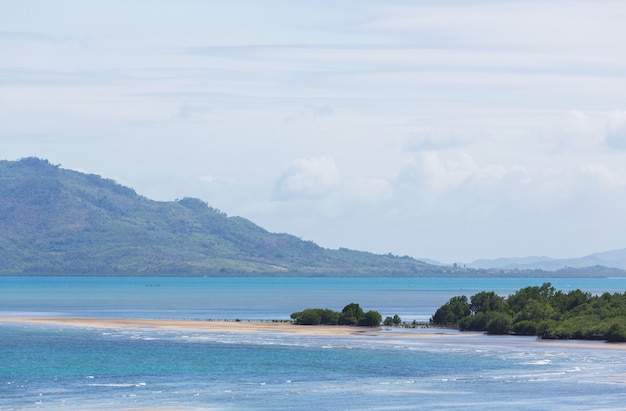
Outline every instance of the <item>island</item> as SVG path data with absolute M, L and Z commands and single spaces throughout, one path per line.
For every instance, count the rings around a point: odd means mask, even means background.
M 601 295 L 592 295 L 577 289 L 566 293 L 556 290 L 549 282 L 539 286 L 532 286 L 523 288 L 506 298 L 495 293 L 484 291 L 471 296 L 455 296 L 439 308 L 429 321 L 433 325 L 455 327 L 463 331 L 484 331 L 490 334 L 535 335 L 543 339 L 568 339 L 605 340 L 609 342 L 626 342 L 626 293 L 611 293 L 606 292 Z

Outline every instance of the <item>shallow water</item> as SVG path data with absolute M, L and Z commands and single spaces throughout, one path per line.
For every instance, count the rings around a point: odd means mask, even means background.
M 558 289 L 568 291 L 578 288 L 596 294 L 604 292 L 626 292 L 626 278 L 593 279 L 479 278 L 167 278 L 151 277 L 0 277 L 0 316 L 65 316 L 123 318 L 190 319 L 242 319 L 247 320 L 288 319 L 291 313 L 311 307 L 328 308 L 340 310 L 348 303 L 357 302 L 366 310 L 372 309 L 380 311 L 383 316 L 398 314 L 406 321 L 427 321 L 436 309 L 452 297 L 458 295 L 470 296 L 481 291 L 494 291 L 504 297 L 523 287 L 550 282 Z
M 500 409 L 622 409 L 626 401 L 626 351 L 606 349 L 609 345 L 597 341 L 584 348 L 573 342 L 538 341 L 531 337 L 496 337 L 443 330 L 437 337 L 416 336 L 433 330 L 388 330 L 381 336 L 315 336 L 275 333 L 230 333 L 144 329 L 103 329 L 48 325 L 0 323 L 0 410 L 35 410 L 168 408 L 242 410 L 325 410 Z M 288 318 L 290 313 L 311 306 L 339 309 L 352 300 L 386 315 L 400 314 L 405 319 L 426 319 L 451 296 L 492 289 L 504 296 L 526 285 L 540 285 L 546 279 L 319 279 L 25 278 L 0 278 L 0 310 L 3 316 L 38 315 L 42 316 L 249 319 Z M 548 280 L 561 290 L 577 288 L 593 292 L 624 292 L 625 279 L 577 280 Z
M 434 337 L 415 338 L 414 334 L 424 331 L 392 331 L 382 336 L 311 336 L 274 333 L 245 334 L 143 329 L 102 329 L 36 325 L 2 324 L 0 328 L 0 351 L 4 354 L 0 372 L 0 409 L 105 409 L 160 408 L 173 407 L 195 409 L 282 409 L 286 410 L 337 409 L 370 410 L 407 409 L 482 409 L 489 407 L 515 409 L 620 409 L 626 401 L 624 351 L 603 349 L 604 343 L 596 343 L 598 348 L 582 348 L 574 344 L 555 344 L 524 337 L 498 337 L 450 332 Z

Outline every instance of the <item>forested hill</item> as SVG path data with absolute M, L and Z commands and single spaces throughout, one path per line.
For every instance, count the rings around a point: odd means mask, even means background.
M 624 271 L 598 267 L 574 272 L 510 271 L 474 269 L 433 265 L 405 256 L 381 255 L 344 249 L 330 250 L 288 234 L 271 233 L 241 217 L 230 217 L 198 199 L 190 198 L 167 202 L 154 201 L 139 195 L 133 190 L 108 179 L 61 168 L 44 160 L 30 157 L 17 161 L 0 161 L 0 274 L 65 275 L 172 275 L 243 276 L 247 275 L 372 276 L 493 276 L 509 275 L 545 277 L 550 276 L 626 276 Z
M 26 158 L 18 161 L 0 161 L 0 273 L 7 274 L 141 275 L 177 274 L 184 275 L 408 275 L 440 273 L 443 269 L 409 258 L 374 254 L 343 249 L 329 250 L 291 235 L 271 233 L 243 218 L 230 217 L 200 200 L 191 198 L 168 202 L 153 201 L 137 194 L 131 189 L 99 176 L 64 169 L 37 158 Z

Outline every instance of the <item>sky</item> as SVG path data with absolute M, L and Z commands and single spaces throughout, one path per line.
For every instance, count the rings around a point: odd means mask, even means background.
M 447 263 L 489 258 L 540 255 L 563 258 L 626 247 L 626 4 L 623 0 L 555 1 L 436 0 L 342 1 L 59 0 L 50 1 L 0 0 L 0 159 L 11 160 L 37 155 L 65 168 L 101 175 L 133 188 L 137 193 L 160 202 L 196 196 L 231 216 L 243 216 L 270 231 L 289 233 L 328 248 L 344 248 L 432 259 Z

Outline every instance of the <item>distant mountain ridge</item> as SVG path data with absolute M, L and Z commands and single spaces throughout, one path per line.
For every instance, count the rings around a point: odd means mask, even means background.
M 289 234 L 271 233 L 242 217 L 231 217 L 195 198 L 164 202 L 151 200 L 109 179 L 62 168 L 39 158 L 30 157 L 15 161 L 0 161 L 0 275 L 167 275 L 190 276 L 370 276 L 386 277 L 449 276 L 477 277 L 500 276 L 626 276 L 626 271 L 602 267 L 562 270 L 552 273 L 536 270 L 467 268 L 460 266 L 435 265 L 406 256 L 380 255 L 347 249 L 329 250 Z
M 616 250 L 594 253 L 583 257 L 577 258 L 558 259 L 544 256 L 534 256 L 518 258 L 481 259 L 468 264 L 467 267 L 479 269 L 496 269 L 513 270 L 517 269 L 522 270 L 533 270 L 537 269 L 549 271 L 554 271 L 566 268 L 582 268 L 594 266 L 602 266 L 622 269 L 626 271 L 626 248 Z

